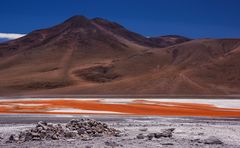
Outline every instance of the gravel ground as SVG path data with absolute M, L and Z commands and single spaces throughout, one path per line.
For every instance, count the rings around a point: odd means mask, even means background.
M 22 131 L 35 127 L 38 121 L 40 120 L 53 123 L 60 123 L 64 126 L 71 119 L 85 118 L 86 116 L 71 116 L 67 117 L 45 116 L 13 116 L 0 115 L 0 148 L 4 147 L 11 148 L 15 147 L 26 148 L 47 148 L 45 147 L 54 148 L 94 148 L 114 147 L 133 148 L 154 148 L 158 147 L 171 148 L 206 148 L 240 148 L 240 124 L 239 119 L 226 119 L 220 118 L 216 119 L 204 118 L 157 117 L 144 117 L 140 116 L 136 117 L 122 116 L 87 116 L 89 118 L 106 123 L 110 127 L 122 131 L 121 137 L 110 136 L 94 137 L 87 141 L 83 141 L 77 138 L 71 139 L 50 140 L 36 141 L 30 141 L 18 143 L 5 143 L 8 141 L 10 134 L 18 134 Z M 150 141 L 146 136 L 152 133 L 157 133 L 170 128 L 175 128 L 171 137 L 154 138 Z

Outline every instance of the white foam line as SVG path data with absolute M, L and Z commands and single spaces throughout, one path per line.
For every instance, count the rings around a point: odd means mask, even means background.
M 117 112 L 105 111 L 93 110 L 89 110 L 75 109 L 69 108 L 66 108 L 62 109 L 54 109 L 47 112 L 54 113 L 60 112 L 67 113 L 84 113 L 99 114 L 124 114 L 126 113 Z
M 144 99 L 147 101 L 156 101 L 161 103 L 162 102 L 168 102 L 172 103 L 170 102 L 177 103 L 193 103 L 202 104 L 213 105 L 220 108 L 239 108 L 240 110 L 240 100 L 234 100 L 228 99 L 230 100 L 224 99 L 225 100 L 220 99 L 222 100 L 210 99 L 153 99 L 155 100 L 151 99 Z
M 28 104 L 16 103 L 12 103 L 8 105 L 16 106 L 14 105 L 21 106 L 27 106 L 31 107 L 42 106 L 49 105 L 47 104 Z
M 12 105 L 0 105 L 0 109 L 1 107 L 12 108 Z

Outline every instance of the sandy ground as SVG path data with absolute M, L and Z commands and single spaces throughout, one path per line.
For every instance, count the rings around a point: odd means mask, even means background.
M 112 147 L 137 148 L 154 148 L 158 147 L 181 148 L 203 147 L 210 148 L 240 148 L 240 119 L 209 118 L 191 117 L 159 117 L 127 116 L 67 116 L 45 115 L 23 115 L 19 116 L 15 115 L 0 115 L 0 135 L 3 139 L 0 140 L 0 147 L 5 147 L 10 148 L 14 147 L 33 148 L 44 148 L 48 147 L 53 148 L 68 148 L 77 147 L 84 148 L 91 147 L 95 148 Z M 121 137 L 96 137 L 88 141 L 82 141 L 77 139 L 42 141 L 33 141 L 21 143 L 6 143 L 9 135 L 18 133 L 21 131 L 34 127 L 37 122 L 41 120 L 54 123 L 65 123 L 71 119 L 75 118 L 87 118 L 85 117 L 95 119 L 107 123 L 111 127 L 121 130 L 123 134 Z M 136 136 L 141 133 L 146 136 L 148 133 L 157 132 L 168 128 L 176 128 L 172 138 L 163 138 L 150 140 L 146 139 L 137 139 Z M 211 136 L 215 136 L 224 143 L 222 144 L 210 144 L 212 145 L 196 142 L 206 139 Z M 148 131 L 142 131 L 144 129 Z

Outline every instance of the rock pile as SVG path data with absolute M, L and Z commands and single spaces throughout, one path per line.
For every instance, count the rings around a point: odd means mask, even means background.
M 120 136 L 121 132 L 113 128 L 109 128 L 107 124 L 93 120 L 89 119 L 84 119 L 76 120 L 74 119 L 67 123 L 65 126 L 60 124 L 53 124 L 41 121 L 37 124 L 35 128 L 21 132 L 17 135 L 11 135 L 9 138 L 8 142 L 12 143 L 13 142 L 21 142 L 39 140 L 49 140 L 70 139 L 74 139 L 78 138 L 85 141 L 90 140 L 94 137 L 100 137 L 105 135 L 108 136 L 116 136 L 116 137 Z
M 154 135 L 155 138 L 159 138 L 163 137 L 168 138 L 172 137 L 173 131 L 174 133 L 175 128 L 168 128 L 170 129 L 166 129 L 161 132 L 157 133 L 154 133 L 155 137 Z
M 165 129 L 160 132 L 152 133 L 150 133 L 146 136 L 142 135 L 144 134 L 139 134 L 135 137 L 138 139 L 142 139 L 147 138 L 148 140 L 152 140 L 154 138 L 158 139 L 161 138 L 171 138 L 173 133 L 175 129 L 176 128 L 168 128 L 170 129 Z

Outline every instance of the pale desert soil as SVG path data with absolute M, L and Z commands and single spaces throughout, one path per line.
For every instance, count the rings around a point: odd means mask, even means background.
M 76 147 L 85 148 L 89 147 L 96 148 L 112 147 L 135 148 L 154 148 L 158 147 L 181 148 L 193 148 L 197 147 L 216 148 L 240 148 L 240 119 L 223 119 L 199 118 L 181 117 L 183 118 L 175 117 L 149 117 L 137 116 L 133 117 L 125 116 L 88 116 L 88 118 L 92 118 L 107 123 L 111 127 L 115 128 L 123 132 L 121 137 L 96 137 L 88 141 L 82 141 L 79 139 L 68 139 L 44 141 L 34 141 L 19 143 L 6 143 L 6 142 L 11 134 L 17 134 L 21 131 L 34 127 L 36 125 L 37 121 L 44 120 L 48 122 L 65 124 L 68 121 L 73 118 L 81 118 L 84 116 L 55 117 L 57 116 L 42 116 L 34 117 L 34 115 L 28 116 L 10 116 L 0 115 L 0 137 L 3 137 L 0 141 L 0 147 L 5 147 L 10 148 L 14 147 L 27 148 L 69 148 Z M 163 138 L 148 140 L 147 138 L 141 139 L 136 138 L 141 132 L 144 136 L 150 133 L 155 133 L 168 128 L 175 128 L 172 138 Z M 214 135 L 218 139 L 224 143 L 222 144 L 206 144 L 202 141 Z

